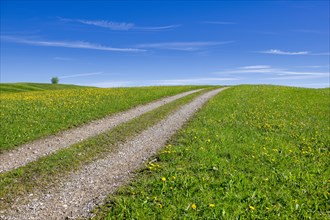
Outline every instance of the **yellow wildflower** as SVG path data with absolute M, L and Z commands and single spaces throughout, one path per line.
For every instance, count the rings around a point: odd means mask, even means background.
M 197 207 L 195 203 L 194 202 L 191 206 L 192 209 L 195 210 L 196 210 Z
M 253 210 L 251 211 L 255 210 L 255 207 L 254 207 L 250 205 L 249 206 L 250 210 Z
M 209 204 L 209 208 L 210 206 L 211 208 L 215 207 L 215 204 Z
M 167 178 L 163 177 L 160 179 L 165 182 L 167 180 L 165 179 Z

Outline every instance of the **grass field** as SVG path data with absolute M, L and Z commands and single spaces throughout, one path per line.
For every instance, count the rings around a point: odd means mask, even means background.
M 78 169 L 87 164 L 93 161 L 104 157 L 117 148 L 118 144 L 135 135 L 164 118 L 170 114 L 182 105 L 189 102 L 202 93 L 209 90 L 205 89 L 169 103 L 130 121 L 117 126 L 109 131 L 88 139 L 52 154 L 14 170 L 6 172 L 0 174 L 0 210 L 10 207 L 13 202 L 20 196 L 28 195 L 35 190 L 41 189 L 55 185 L 66 177 L 68 173 Z
M 186 91 L 194 89 L 201 88 L 196 86 L 175 86 L 171 87 L 151 87 L 129 88 L 103 89 L 90 88 L 88 89 L 71 89 L 51 91 L 30 92 L 10 93 L 1 93 L 0 100 L 0 119 L 1 123 L 0 132 L 0 152 L 11 149 L 20 144 L 82 124 L 105 116 L 111 114 L 129 109 L 140 104 L 144 104 L 160 98 L 177 94 Z
M 0 93 L 9 93 L 24 92 L 35 91 L 54 90 L 72 89 L 91 88 L 91 87 L 81 86 L 73 85 L 59 84 L 55 84 L 35 83 L 0 83 Z
M 107 203 L 94 211 L 96 215 L 95 219 L 286 219 L 329 219 L 330 175 L 329 151 L 330 141 L 330 89 L 308 89 L 272 86 L 237 86 L 224 91 L 206 105 L 186 127 L 154 158 L 137 173 L 137 178 L 128 186 L 123 187 L 114 195 L 110 196 Z

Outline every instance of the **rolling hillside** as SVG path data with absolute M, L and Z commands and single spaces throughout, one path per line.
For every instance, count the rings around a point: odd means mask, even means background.
M 80 86 L 74 85 L 60 84 L 56 84 L 36 83 L 0 83 L 0 92 L 1 94 L 6 93 L 26 92 L 30 91 L 34 91 L 53 90 L 74 89 L 85 88 L 92 88 L 90 87 Z

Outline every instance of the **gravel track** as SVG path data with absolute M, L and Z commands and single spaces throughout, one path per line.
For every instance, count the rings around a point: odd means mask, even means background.
M 57 186 L 40 192 L 36 192 L 25 198 L 28 202 L 25 204 L 19 204 L 19 198 L 17 204 L 13 204 L 10 210 L 0 213 L 0 219 L 66 219 L 85 218 L 89 216 L 89 211 L 96 205 L 101 203 L 106 198 L 108 194 L 114 192 L 119 186 L 128 182 L 133 175 L 132 172 L 140 167 L 143 162 L 156 153 L 156 151 L 166 144 L 170 137 L 178 131 L 188 119 L 192 117 L 196 111 L 202 107 L 208 100 L 226 88 L 213 90 L 201 95 L 189 103 L 185 105 L 165 119 L 124 143 L 119 145 L 116 151 L 104 158 L 93 162 L 77 171 L 70 174 Z
M 111 129 L 120 124 L 126 122 L 143 114 L 153 110 L 163 105 L 188 95 L 203 90 L 201 89 L 186 92 L 149 103 L 145 105 L 141 105 L 127 111 L 119 113 L 94 121 L 82 126 L 64 131 L 57 134 L 28 143 L 21 146 L 16 149 L 0 154 L 0 173 L 14 169 L 36 160 L 41 157 L 55 152 L 60 149 L 68 147 L 83 140 L 99 134 Z

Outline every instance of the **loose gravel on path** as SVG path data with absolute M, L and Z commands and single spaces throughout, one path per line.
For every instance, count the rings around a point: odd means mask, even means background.
M 138 106 L 130 110 L 112 115 L 99 120 L 94 121 L 85 125 L 62 132 L 58 134 L 49 136 L 21 146 L 16 149 L 0 154 L 0 173 L 14 169 L 36 160 L 41 157 L 57 151 L 60 149 L 68 147 L 83 140 L 99 134 L 111 129 L 120 124 L 126 122 L 143 114 L 153 110 L 163 105 L 188 95 L 203 90 L 201 89 L 186 92 L 159 100 L 145 105 Z
M 66 177 L 60 185 L 40 192 L 36 192 L 28 196 L 28 204 L 13 204 L 12 208 L 4 213 L 0 214 L 0 219 L 65 219 L 84 218 L 88 217 L 90 210 L 105 199 L 109 193 L 113 192 L 121 185 L 128 182 L 130 177 L 132 177 L 132 172 L 137 169 L 151 156 L 155 154 L 157 150 L 164 146 L 171 136 L 177 132 L 189 118 L 211 98 L 223 90 L 223 88 L 213 90 L 198 97 L 191 102 L 185 105 L 165 119 L 124 143 L 119 145 L 118 149 L 103 159 L 97 160 Z

